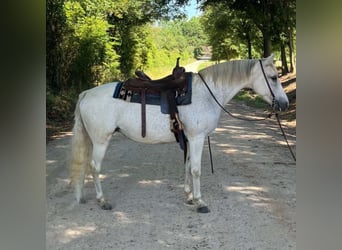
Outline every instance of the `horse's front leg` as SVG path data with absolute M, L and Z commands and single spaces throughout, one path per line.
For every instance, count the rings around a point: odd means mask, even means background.
M 189 140 L 190 146 L 190 164 L 191 172 L 193 179 L 193 199 L 194 203 L 197 207 L 197 212 L 203 213 L 207 213 L 210 211 L 209 210 L 206 203 L 202 200 L 201 196 L 200 187 L 201 165 L 201 161 L 202 153 L 204 142 L 204 136 L 198 136 Z
M 191 189 L 191 180 L 190 165 L 190 159 L 189 142 L 187 145 L 187 153 L 185 165 L 185 179 L 184 190 L 186 197 L 186 204 L 193 205 L 193 195 Z

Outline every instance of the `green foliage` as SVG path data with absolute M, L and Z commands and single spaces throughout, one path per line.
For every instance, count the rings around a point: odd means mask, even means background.
M 158 78 L 166 74 L 171 74 L 171 69 L 175 66 L 176 58 L 181 57 L 181 64 L 184 65 L 194 60 L 196 56 L 195 51 L 201 50 L 201 47 L 207 45 L 207 38 L 200 21 L 200 17 L 194 17 L 189 20 L 181 19 L 170 21 L 165 21 L 161 22 L 157 25 L 150 25 L 148 30 L 145 31 L 150 33 L 152 41 L 151 52 L 151 61 L 149 65 L 146 65 L 146 71 L 154 78 Z
M 48 122 L 52 121 L 57 122 L 62 122 L 66 120 L 70 120 L 72 117 L 74 107 L 76 103 L 77 98 L 75 98 L 75 96 L 68 94 L 69 95 L 62 94 L 64 95 L 53 95 L 52 93 L 48 92 L 47 91 L 46 100 L 46 104 L 47 120 Z
M 179 16 L 181 12 L 179 7 L 186 4 L 189 0 L 163 1 L 137 0 L 138 1 L 118 0 L 114 1 L 110 0 L 47 0 L 47 86 L 50 92 L 56 95 L 64 93 L 79 92 L 83 90 L 108 81 L 124 79 L 130 76 L 136 68 L 147 67 L 152 64 L 152 49 L 153 43 L 150 32 L 146 32 L 146 24 L 160 18 L 165 18 Z
M 248 51 L 247 39 L 251 40 L 257 33 L 254 26 L 247 20 L 243 18 L 241 13 L 232 11 L 224 6 L 226 5 L 218 3 L 219 4 L 207 6 L 204 15 L 202 19 L 202 23 L 209 36 L 209 42 L 212 47 L 212 60 L 220 61 L 221 60 L 228 60 L 238 58 L 249 58 L 248 53 L 255 55 L 255 51 L 251 49 Z
M 58 115 L 63 118 L 70 117 L 70 105 L 73 106 L 79 93 L 84 90 L 109 81 L 126 79 L 132 76 L 136 69 L 141 69 L 171 66 L 171 60 L 173 68 L 177 56 L 182 56 L 182 63 L 186 63 L 186 59 L 192 58 L 195 41 L 191 40 L 191 47 L 183 35 L 184 21 L 174 29 L 175 25 L 168 26 L 166 21 L 164 21 L 165 26 L 168 31 L 163 30 L 157 40 L 154 34 L 151 24 L 156 20 L 164 20 L 168 18 L 182 16 L 180 7 L 190 0 L 161 1 L 139 0 L 135 1 L 123 0 L 47 0 L 46 6 L 47 12 L 46 18 L 47 52 L 47 108 L 48 120 L 56 120 Z M 161 46 L 158 40 L 166 33 L 168 38 Z M 187 32 L 191 31 L 189 27 Z
M 202 2 L 202 7 L 205 11 L 207 18 L 210 36 L 210 42 L 213 47 L 215 55 L 218 59 L 230 54 L 236 52 L 241 56 L 244 49 L 239 47 L 243 42 L 247 47 L 248 57 L 255 57 L 255 51 L 258 55 L 260 52 L 262 57 L 268 57 L 272 51 L 272 45 L 287 42 L 291 48 L 289 54 L 293 53 L 294 45 L 293 46 L 295 24 L 296 8 L 296 0 L 291 0 L 287 1 L 279 0 L 206 0 Z M 238 49 L 230 46 L 231 43 L 240 48 Z M 215 38 L 218 40 L 215 43 Z M 228 38 L 231 40 L 224 40 Z
M 120 62 L 118 62 L 119 56 L 112 49 L 115 43 L 112 40 L 107 31 L 111 27 L 107 21 L 103 19 L 103 13 L 95 10 L 92 5 L 82 6 L 80 2 L 72 1 L 67 1 L 64 5 L 65 13 L 67 18 L 66 25 L 68 32 L 65 36 L 64 45 L 66 58 L 68 58 L 69 68 L 70 74 L 68 75 L 67 82 L 72 85 L 71 87 L 77 91 L 81 91 L 82 90 L 111 79 L 118 77 L 119 73 L 118 67 Z
M 47 84 L 53 93 L 57 94 L 61 89 L 62 76 L 63 54 L 63 48 L 62 46 L 63 36 L 65 29 L 65 25 L 66 19 L 63 7 L 64 0 L 47 0 L 46 5 L 46 48 L 47 46 L 46 55 L 46 74 Z

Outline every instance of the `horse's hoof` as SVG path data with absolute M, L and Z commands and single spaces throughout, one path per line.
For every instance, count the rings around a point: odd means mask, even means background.
M 209 213 L 210 211 L 208 207 L 206 206 L 201 207 L 197 208 L 197 212 L 200 213 Z
M 86 199 L 84 198 L 80 198 L 79 203 L 81 204 L 85 204 L 86 203 Z
M 191 199 L 186 201 L 186 205 L 194 205 L 194 201 Z
M 110 203 L 106 202 L 104 203 L 103 203 L 100 205 L 101 209 L 106 210 L 112 210 L 112 205 Z

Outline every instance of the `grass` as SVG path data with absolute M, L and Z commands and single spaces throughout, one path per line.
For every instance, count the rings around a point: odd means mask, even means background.
M 255 94 L 252 90 L 248 89 L 243 89 L 238 92 L 238 94 L 232 99 L 245 102 L 247 105 L 252 107 L 259 108 L 266 108 L 270 105 L 264 101 L 261 97 Z
M 161 66 L 149 68 L 144 71 L 151 79 L 159 79 L 171 74 L 174 67 L 175 67 L 176 63 L 175 61 L 175 63 L 171 65 Z M 180 64 L 180 66 L 184 66 L 191 63 L 196 61 L 196 59 L 194 58 L 183 59 L 183 61 L 181 57 Z
M 216 63 L 213 61 L 205 61 L 207 62 L 203 62 L 203 63 L 199 65 L 198 70 L 199 71 Z

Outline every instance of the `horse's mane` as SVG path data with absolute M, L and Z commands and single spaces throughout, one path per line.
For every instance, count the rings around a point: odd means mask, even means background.
M 253 66 L 259 61 L 254 59 L 248 60 L 235 60 L 217 64 L 210 66 L 199 71 L 203 76 L 211 76 L 215 84 L 219 84 L 230 83 L 228 84 L 240 83 L 243 81 L 248 79 L 251 73 Z

